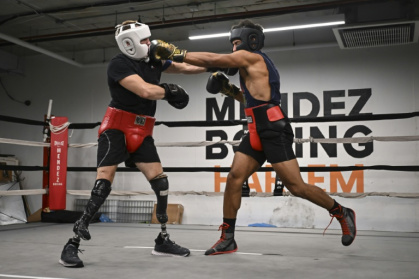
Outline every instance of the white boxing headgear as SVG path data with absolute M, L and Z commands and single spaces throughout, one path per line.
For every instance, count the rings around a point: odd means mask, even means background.
M 150 37 L 151 33 L 148 25 L 137 22 L 132 23 L 123 25 L 121 24 L 116 26 L 115 38 L 117 42 L 118 46 L 122 53 L 126 55 L 130 58 L 136 60 L 140 60 L 148 56 L 148 46 L 145 44 L 141 44 L 140 41 Z

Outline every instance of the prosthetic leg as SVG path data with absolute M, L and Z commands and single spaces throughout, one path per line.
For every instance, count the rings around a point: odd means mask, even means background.
M 73 229 L 75 236 L 69 239 L 65 245 L 61 254 L 61 257 L 59 261 L 63 266 L 75 268 L 84 266 L 83 262 L 78 256 L 79 249 L 80 243 L 80 239 L 88 240 L 92 238 L 88 230 L 88 226 L 90 222 L 93 217 L 98 211 L 100 207 L 104 202 L 108 196 L 111 191 L 111 182 L 105 179 L 96 180 L 94 188 L 92 189 L 91 196 L 87 204 L 84 212 L 80 219 L 75 222 Z
M 76 221 L 72 231 L 76 234 L 73 238 L 78 239 L 78 243 L 80 240 L 80 238 L 84 240 L 90 240 L 91 238 L 88 228 L 89 224 L 93 217 L 98 211 L 101 206 L 105 201 L 111 191 L 111 181 L 103 179 L 96 180 L 94 188 L 92 189 L 91 196 L 80 219 Z
M 160 222 L 161 226 L 161 232 L 160 234 L 163 239 L 169 236 L 166 229 L 166 224 L 168 220 L 167 210 L 168 198 L 168 192 L 169 186 L 167 177 L 165 174 L 161 174 L 150 181 L 151 186 L 157 197 L 156 218 Z
M 155 240 L 156 245 L 152 253 L 153 255 L 164 256 L 180 256 L 185 257 L 189 255 L 190 253 L 189 249 L 180 246 L 171 241 L 167 232 L 166 224 L 168 220 L 167 210 L 168 200 L 168 192 L 169 186 L 167 176 L 164 174 L 160 174 L 155 178 L 150 181 L 151 186 L 157 197 L 156 218 L 160 222 L 161 226 L 161 231 Z

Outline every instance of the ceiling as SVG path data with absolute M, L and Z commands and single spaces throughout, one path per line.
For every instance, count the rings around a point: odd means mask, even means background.
M 267 28 L 316 22 L 330 18 L 341 17 L 346 21 L 345 26 L 355 26 L 378 23 L 388 23 L 419 19 L 418 0 L 382 1 L 352 0 L 342 1 L 320 0 L 284 0 L 280 1 L 266 0 L 233 0 L 223 1 L 205 0 L 201 1 L 191 0 L 159 0 L 155 1 L 139 0 L 124 1 L 110 0 L 2 0 L 0 14 L 0 51 L 18 57 L 33 55 L 43 50 L 75 60 L 77 53 L 86 51 L 115 49 L 114 26 L 128 19 L 138 20 L 149 25 L 154 39 L 159 38 L 189 49 L 205 51 L 229 51 L 230 45 L 226 38 L 188 42 L 188 35 L 200 32 L 226 32 L 241 19 L 249 18 Z M 331 27 L 267 33 L 264 47 L 294 47 L 337 43 L 337 39 Z

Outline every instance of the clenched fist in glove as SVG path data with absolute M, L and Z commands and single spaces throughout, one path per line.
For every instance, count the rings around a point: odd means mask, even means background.
M 208 80 L 206 88 L 209 93 L 216 94 L 221 92 L 222 93 L 228 96 L 235 98 L 242 91 L 235 85 L 230 83 L 228 78 L 224 73 L 220 72 L 216 72 L 212 74 L 211 74 Z
M 169 84 L 163 83 L 159 85 L 159 86 L 165 89 L 165 96 L 163 99 L 168 101 L 169 104 L 178 109 L 181 109 L 185 108 L 188 104 L 189 100 L 189 96 L 185 90 L 180 86 L 175 84 Z
M 151 40 L 150 51 L 150 57 L 151 57 L 156 60 L 172 60 L 176 62 L 183 62 L 184 59 L 187 52 L 187 50 L 183 50 L 179 49 L 174 45 L 163 41 L 161 40 L 153 40 L 152 42 Z

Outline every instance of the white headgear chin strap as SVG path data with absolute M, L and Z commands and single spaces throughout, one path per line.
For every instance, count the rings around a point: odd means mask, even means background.
M 116 25 L 115 39 L 121 52 L 130 58 L 135 60 L 139 60 L 144 59 L 148 62 L 148 46 L 139 42 L 150 37 L 151 33 L 148 25 L 136 22 L 124 25 Z

